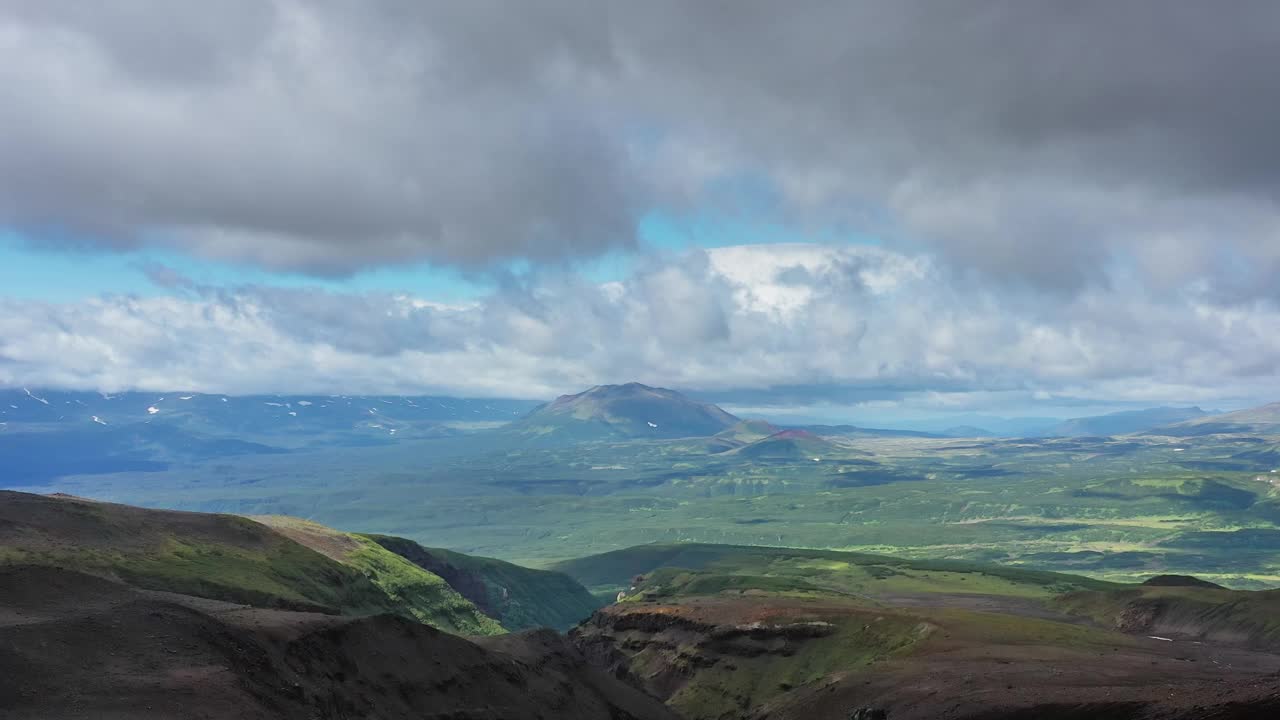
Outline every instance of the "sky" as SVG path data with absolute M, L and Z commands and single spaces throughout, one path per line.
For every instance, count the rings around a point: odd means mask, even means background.
M 870 422 L 960 414 L 1067 416 L 1161 404 L 1232 409 L 1280 400 L 1280 87 L 1280 4 L 1241 0 L 1227 13 L 1209 3 L 1049 0 L 713 2 L 558 0 L 536 3 L 319 0 L 129 1 L 0 0 L 0 386 L 153 391 L 411 393 L 546 398 L 601 383 L 638 381 L 685 390 L 772 415 Z

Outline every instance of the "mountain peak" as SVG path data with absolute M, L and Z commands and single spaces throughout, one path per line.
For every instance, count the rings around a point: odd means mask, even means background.
M 794 428 L 779 431 L 738 449 L 739 454 L 758 459 L 818 459 L 838 449 L 832 442 L 807 430 Z
M 677 391 L 649 386 L 638 382 L 629 382 L 622 384 L 614 384 L 596 385 L 584 391 L 574 394 L 560 395 L 555 402 L 567 401 L 585 397 L 614 397 L 651 394 L 682 397 Z
M 654 387 L 635 382 L 613 385 L 598 385 L 576 394 L 564 395 L 536 410 L 514 425 L 512 429 L 520 434 L 567 440 L 700 437 L 714 435 L 739 422 L 738 418 L 712 404 L 695 401 L 674 390 Z

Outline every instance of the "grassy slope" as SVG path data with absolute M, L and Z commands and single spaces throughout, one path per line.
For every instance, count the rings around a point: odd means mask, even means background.
M 898 672 L 936 656 L 976 648 L 1013 662 L 1086 663 L 1126 647 L 1141 652 L 1146 634 L 1273 650 L 1280 648 L 1280 591 L 1251 592 L 1199 586 L 1119 585 L 1073 576 L 973 564 L 902 560 L 854 553 L 691 544 L 644 546 L 562 563 L 559 567 L 586 582 L 612 583 L 635 574 L 644 575 L 630 596 L 601 615 L 619 618 L 607 630 L 617 638 L 610 643 L 632 657 L 629 666 L 639 678 L 658 678 L 658 685 L 674 683 L 668 702 L 687 718 L 727 718 L 805 685 L 812 687 L 830 678 L 878 672 L 873 666 L 892 659 Z M 780 630 L 805 624 L 822 624 L 828 631 L 799 641 Z M 998 603 L 970 607 L 956 598 L 973 593 L 1004 596 Z M 1102 627 L 1076 624 L 1034 608 L 1090 617 Z M 664 620 L 675 617 L 704 623 L 692 632 Z M 895 598 L 921 598 L 935 592 L 936 598 L 901 607 Z
M 1064 611 L 1088 617 L 1102 625 L 1127 631 L 1167 636 L 1189 637 L 1272 650 L 1280 649 L 1280 591 L 1243 591 L 1198 587 L 1142 586 L 1117 590 L 1068 593 L 1054 600 L 1053 605 Z
M 842 593 L 853 594 L 940 592 L 1038 597 L 1046 597 L 1075 590 L 1105 590 L 1120 586 L 1079 576 L 958 561 L 914 560 L 851 552 L 766 547 L 696 544 L 656 544 L 629 548 L 559 563 L 553 567 L 596 591 L 627 588 L 635 575 L 646 575 L 663 566 L 708 571 L 715 575 L 786 578 Z
M 906 612 L 850 608 L 843 613 L 819 616 L 831 625 L 831 634 L 792 645 L 785 654 L 737 655 L 702 669 L 691 663 L 689 681 L 667 701 L 683 717 L 692 719 L 738 717 L 744 708 L 757 708 L 794 688 L 817 685 L 832 677 L 875 673 L 882 662 L 909 664 L 915 659 L 965 646 L 1019 647 L 1034 658 L 1038 648 L 1057 658 L 1086 658 L 1132 644 L 1130 639 L 1115 633 L 1040 619 L 953 610 L 922 610 Z M 636 668 L 639 674 L 657 669 L 654 660 L 647 669 L 643 660 Z
M 72 498 L 58 498 L 0 491 L 0 563 L 48 565 L 113 577 L 141 588 L 170 591 L 268 607 L 283 607 L 355 614 L 392 611 L 395 604 L 362 575 L 245 518 L 225 515 L 156 511 Z
M 54 497 L 0 491 L 0 564 L 53 566 L 114 578 L 136 587 L 180 593 L 254 605 L 356 615 L 391 613 L 405 615 L 454 632 L 486 634 L 502 631 L 500 627 L 435 578 L 368 541 L 358 544 L 350 562 L 340 562 L 247 517 L 152 510 L 67 497 Z
M 828 678 L 876 672 L 876 666 L 887 661 L 902 663 L 961 648 L 981 646 L 1031 658 L 1089 657 L 1132 644 L 1132 639 L 1117 633 L 1026 615 L 938 606 L 894 607 L 892 596 L 897 593 L 964 595 L 972 593 L 1003 595 L 1016 602 L 1048 600 L 1065 589 L 1117 587 L 1085 578 L 989 566 L 905 561 L 854 553 L 705 545 L 639 547 L 562 564 L 585 572 L 584 579 L 611 582 L 621 573 L 640 572 L 645 576 L 630 596 L 601 614 L 618 619 L 599 637 L 592 622 L 577 632 L 587 638 L 602 637 L 629 657 L 628 667 L 635 676 L 648 679 L 678 712 L 689 718 L 735 717 L 801 686 L 812 687 Z M 701 569 L 651 566 L 656 561 L 695 564 Z M 670 619 L 682 618 L 694 625 L 681 626 Z
M 542 570 L 534 570 L 496 559 L 471 556 L 443 549 L 426 548 L 408 539 L 382 535 L 368 535 L 368 539 L 424 569 L 443 576 L 460 592 L 508 629 L 517 630 L 538 627 L 550 627 L 563 630 L 586 618 L 600 606 L 600 602 L 584 587 L 565 574 Z
M 444 579 L 412 563 L 367 537 L 342 532 L 301 519 L 281 516 L 261 516 L 256 519 L 299 543 L 359 572 L 387 595 L 406 614 L 422 622 L 445 630 L 472 635 L 490 635 L 504 632 L 503 626 L 483 612 L 449 585 Z

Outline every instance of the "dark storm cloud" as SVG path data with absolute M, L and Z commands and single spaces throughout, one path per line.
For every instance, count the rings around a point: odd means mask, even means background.
M 774 3 L 693 4 L 695 14 L 676 24 L 663 21 L 686 5 L 677 3 L 627 19 L 625 32 L 635 66 L 675 84 L 655 96 L 654 105 L 684 104 L 709 137 L 721 137 L 749 165 L 767 167 L 800 215 L 855 213 L 854 221 L 870 222 L 864 208 L 888 207 L 886 233 L 932 245 L 959 266 L 1049 287 L 1075 288 L 1102 279 L 1107 261 L 1119 251 L 1159 270 L 1178 260 L 1190 265 L 1207 248 L 1224 245 L 1260 262 L 1251 283 L 1280 267 L 1275 207 L 1280 181 L 1280 140 L 1269 125 L 1280 109 L 1280 89 L 1271 72 L 1280 59 L 1280 5 L 1262 2 L 1233 3 L 1229 12 L 1208 3 L 1117 2 L 807 3 L 781 14 Z M 1249 217 L 1245 234 L 1224 230 L 1233 217 Z
M 42 3 L 0 1 L 0 221 L 33 233 L 124 246 L 154 242 L 263 266 L 336 274 L 367 266 L 423 259 L 475 266 L 506 258 L 564 259 L 631 243 L 635 220 L 648 209 L 690 207 L 727 180 L 750 178 L 775 188 L 785 220 L 801 227 L 852 227 L 936 251 L 958 272 L 1063 292 L 1125 279 L 1167 288 L 1200 278 L 1237 302 L 1276 293 L 1268 279 L 1280 270 L 1280 143 L 1272 122 L 1280 113 L 1280 6 L 1275 3 L 1061 2 L 1011 0 L 840 2 L 357 2 L 353 1 Z
M 596 62 L 561 40 L 557 26 L 489 9 L 511 38 L 485 37 L 484 16 L 462 17 L 448 5 L 419 9 L 412 3 L 382 6 L 343 2 L 205 3 L 189 14 L 167 2 L 4 4 L 0 22 L 0 125 L 0 222 L 61 242 L 175 245 L 204 255 L 324 274 L 414 259 L 475 265 L 509 257 L 556 259 L 630 243 L 642 181 L 631 174 L 626 147 L 608 134 L 607 113 L 577 91 L 580 66 Z

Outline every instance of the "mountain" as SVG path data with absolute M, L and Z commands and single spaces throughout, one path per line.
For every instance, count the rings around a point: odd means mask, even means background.
M 1140 410 L 1118 412 L 1097 416 L 1083 417 L 1067 420 L 1043 432 L 1043 436 L 1056 437 L 1113 436 L 1140 432 L 1163 426 L 1203 417 L 1209 414 L 1198 407 L 1183 408 L 1167 407 L 1160 407 Z
M 549 443 L 608 440 L 665 439 L 712 436 L 738 423 L 739 419 L 713 404 L 697 402 L 673 390 L 650 387 L 636 382 L 622 385 L 601 385 L 574 395 L 566 395 L 540 407 L 501 431 L 505 434 Z
M 118 425 L 78 424 L 66 427 L 19 430 L 14 425 L 0 433 L 0 465 L 6 469 L 5 480 L 9 486 L 18 487 L 39 484 L 67 475 L 125 472 L 160 472 L 170 469 L 175 462 L 187 463 L 236 456 L 280 454 L 288 451 L 281 448 L 229 437 L 215 437 L 160 423 L 137 422 Z
M 1188 437 L 1218 434 L 1247 433 L 1258 434 L 1280 434 L 1280 401 L 1253 408 L 1226 413 L 1208 415 L 1151 429 L 1147 434 L 1175 437 Z
M 538 404 L 529 400 L 475 399 L 426 396 L 255 395 L 243 396 L 181 392 L 149 393 L 143 392 L 107 393 L 21 389 L 0 389 L 0 431 L 35 430 L 63 431 L 74 428 L 97 430 L 142 424 L 171 428 L 200 436 L 233 437 L 286 447 L 314 444 L 360 445 L 391 442 L 409 437 L 435 437 L 459 427 L 484 426 L 513 421 Z
M 755 441 L 733 451 L 737 455 L 758 460 L 818 460 L 838 452 L 839 448 L 833 443 L 806 430 L 788 429 L 773 434 Z
M 234 396 L 193 393 L 103 393 L 0 389 L 0 468 L 7 470 L 4 480 L 7 487 L 47 486 L 65 476 L 116 473 L 158 473 L 208 462 L 330 448 L 384 447 L 419 439 L 456 438 L 468 430 L 487 429 L 510 422 L 537 405 L 530 401 L 423 397 L 343 396 Z

